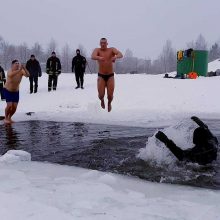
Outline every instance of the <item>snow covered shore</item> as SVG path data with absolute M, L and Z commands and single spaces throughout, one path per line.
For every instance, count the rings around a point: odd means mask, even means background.
M 73 74 L 60 74 L 57 92 L 47 92 L 47 76 L 44 72 L 42 78 L 39 78 L 39 93 L 29 95 L 29 83 L 28 79 L 23 79 L 21 86 L 20 103 L 16 114 L 14 118 L 16 121 L 33 119 L 42 120 L 85 122 L 111 124 L 116 124 L 134 126 L 144 126 L 167 124 L 172 120 L 177 120 L 188 117 L 195 114 L 203 118 L 220 118 L 220 105 L 217 96 L 220 92 L 220 77 L 201 77 L 195 80 L 164 79 L 162 75 L 116 75 L 116 86 L 115 95 L 113 103 L 113 109 L 111 113 L 101 109 L 97 94 L 96 81 L 97 77 L 96 74 L 87 74 L 85 77 L 85 90 L 75 90 L 75 80 Z M 215 61 L 210 64 L 210 70 L 215 70 L 220 68 L 220 61 Z M 4 103 L 0 101 L 0 114 L 4 114 Z M 30 117 L 24 114 L 27 112 L 36 112 Z
M 12 220 L 16 219 L 23 220 L 68 220 L 72 219 L 93 220 L 103 219 L 132 220 L 136 219 L 141 220 L 193 220 L 197 219 L 202 220 L 216 220 L 220 218 L 220 192 L 204 189 L 165 184 L 152 183 L 128 177 L 79 168 L 35 162 L 29 162 L 29 156 L 23 152 L 11 152 L 10 156 L 6 155 L 6 159 L 0 161 L 0 214 L 2 220 Z

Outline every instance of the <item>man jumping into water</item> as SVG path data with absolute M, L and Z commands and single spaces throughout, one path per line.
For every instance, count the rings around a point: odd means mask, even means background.
M 195 145 L 194 147 L 186 150 L 183 150 L 180 148 L 162 132 L 160 131 L 157 132 L 156 137 L 158 139 L 165 144 L 166 147 L 175 155 L 178 160 L 196 163 L 203 165 L 210 163 L 215 160 L 217 159 L 218 144 L 218 140 L 217 139 L 211 132 L 208 128 L 208 126 L 204 123 L 197 117 L 194 116 L 190 118 L 200 126 L 194 130 L 193 137 L 193 142 Z
M 104 103 L 105 89 L 107 88 L 108 108 L 108 112 L 110 112 L 112 108 L 111 103 L 113 99 L 114 87 L 114 80 L 113 63 L 118 59 L 123 57 L 122 53 L 115 48 L 109 48 L 107 47 L 108 43 L 106 38 L 101 38 L 100 43 L 100 48 L 96 48 L 93 52 L 91 56 L 93 60 L 97 60 L 99 65 L 98 82 L 97 80 L 98 94 L 99 98 L 101 101 L 101 106 L 104 110 L 105 108 L 105 101 Z
M 21 81 L 23 76 L 29 77 L 30 74 L 29 73 L 25 67 L 18 62 L 18 60 L 13 60 L 12 63 L 11 69 L 8 71 L 7 76 L 6 82 L 4 88 L 4 93 L 7 105 L 5 109 L 5 118 L 4 122 L 7 124 L 9 124 L 13 123 L 12 119 L 11 118 L 14 114 L 16 111 L 19 100 L 19 85 Z

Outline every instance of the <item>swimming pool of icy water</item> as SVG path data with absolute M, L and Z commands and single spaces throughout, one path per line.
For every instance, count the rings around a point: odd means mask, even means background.
M 151 181 L 162 182 L 198 186 L 208 188 L 220 189 L 220 159 L 212 165 L 204 166 L 195 166 L 191 164 L 177 163 L 175 169 L 167 171 L 166 167 L 155 167 L 144 161 L 136 157 L 140 149 L 146 146 L 147 138 L 152 135 L 159 128 L 145 128 L 91 124 L 58 122 L 34 121 L 16 122 L 11 126 L 0 124 L 0 155 L 11 149 L 24 150 L 32 154 L 32 160 L 37 161 L 45 161 L 73 166 L 77 166 L 97 170 L 136 176 Z M 206 122 L 213 133 L 217 136 L 220 142 L 220 120 L 206 120 Z

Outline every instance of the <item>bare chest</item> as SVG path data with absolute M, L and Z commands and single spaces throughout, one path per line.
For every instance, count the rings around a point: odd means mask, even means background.
M 113 49 L 108 49 L 106 50 L 99 50 L 98 55 L 99 56 L 103 57 L 107 60 L 111 59 L 114 55 L 113 51 L 111 50 Z

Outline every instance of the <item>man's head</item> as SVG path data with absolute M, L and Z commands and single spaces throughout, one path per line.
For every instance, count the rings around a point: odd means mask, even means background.
M 11 64 L 12 70 L 18 70 L 20 66 L 20 64 L 18 60 L 13 60 Z
M 51 53 L 52 57 L 56 57 L 56 53 L 54 51 Z
M 106 38 L 101 38 L 100 41 L 100 45 L 101 49 L 107 49 L 107 47 L 108 43 Z
M 32 59 L 30 60 L 35 60 L 35 55 L 32 54 L 30 58 Z
M 80 50 L 78 48 L 76 51 L 77 56 L 78 55 L 80 55 Z

